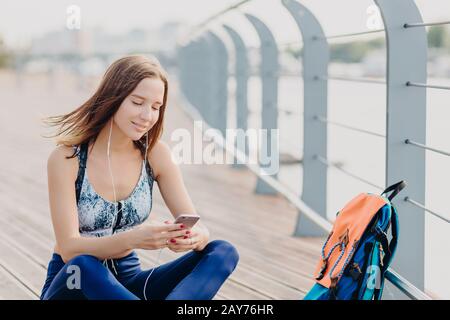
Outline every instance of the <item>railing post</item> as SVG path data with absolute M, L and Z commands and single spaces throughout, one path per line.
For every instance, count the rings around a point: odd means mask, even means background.
M 414 148 L 404 143 L 407 138 L 425 144 L 426 140 L 426 88 L 410 87 L 405 84 L 409 81 L 427 83 L 427 36 L 425 27 L 404 29 L 404 23 L 421 23 L 422 19 L 419 11 L 413 0 L 374 0 L 380 9 L 385 26 L 387 42 L 387 120 L 386 181 L 387 185 L 403 180 L 407 181 L 407 188 L 394 200 L 399 212 L 400 226 L 400 236 L 397 250 L 392 268 L 420 289 L 424 290 L 424 269 L 425 213 L 423 209 L 411 205 L 403 200 L 407 196 L 425 204 L 425 151 L 421 148 Z M 391 286 L 396 298 L 402 296 Z
M 212 113 L 211 108 L 214 102 L 213 91 L 213 87 L 215 79 L 214 74 L 210 72 L 214 61 L 210 51 L 211 51 L 210 45 L 206 35 L 202 34 L 196 41 L 196 48 L 193 53 L 193 55 L 188 63 L 190 63 L 191 77 L 187 79 L 189 82 L 198 105 L 199 110 L 202 117 L 205 121 L 211 125 L 211 117 Z
M 178 82 L 179 88 L 186 98 L 189 100 L 189 98 L 186 91 L 187 79 L 187 52 L 189 44 L 184 45 L 184 44 L 177 43 L 177 47 L 176 54 L 177 52 L 178 74 Z
M 270 30 L 261 20 L 254 16 L 249 14 L 245 14 L 246 17 L 254 27 L 260 40 L 261 60 L 260 70 L 262 85 L 262 122 L 261 129 L 267 130 L 267 134 L 261 134 L 262 139 L 261 144 L 266 150 L 268 155 L 279 157 L 278 142 L 272 147 L 272 129 L 278 129 L 278 75 L 279 71 L 278 54 L 278 48 L 274 36 Z M 276 194 L 276 191 L 262 180 L 258 178 L 255 192 L 261 194 Z M 264 169 L 265 165 L 260 162 L 260 166 Z M 277 174 L 272 175 L 275 179 Z
M 224 43 L 217 35 L 210 31 L 208 31 L 206 35 L 208 41 L 212 62 L 208 71 L 212 76 L 211 83 L 209 84 L 211 88 L 211 99 L 212 97 L 211 105 L 207 106 L 210 116 L 210 121 L 209 125 L 217 129 L 222 133 L 224 138 L 226 137 L 227 119 L 228 111 L 227 107 L 228 91 L 228 54 Z
M 205 47 L 205 40 L 200 38 L 192 40 L 187 44 L 181 47 L 178 51 L 178 57 L 180 65 L 180 77 L 179 75 L 181 89 L 184 95 L 189 101 L 199 112 L 205 118 L 205 110 L 204 106 L 208 104 L 208 96 L 200 92 L 202 87 L 208 85 L 209 81 L 205 81 L 203 75 L 205 65 L 208 65 L 208 61 L 204 59 L 201 59 L 202 55 L 207 55 Z
M 303 57 L 302 61 L 304 93 L 304 131 L 303 176 L 302 200 L 323 217 L 327 220 L 327 167 L 317 160 L 317 155 L 327 159 L 327 124 L 316 120 L 317 116 L 327 118 L 327 81 L 322 78 L 327 75 L 327 71 L 329 60 L 329 47 L 320 24 L 313 14 L 301 4 L 292 0 L 283 0 L 282 2 L 294 19 L 302 35 L 303 45 Z M 294 234 L 296 236 L 324 236 L 325 232 L 299 212 L 297 223 Z
M 194 106 L 196 102 L 192 91 L 190 87 L 189 77 L 191 76 L 192 66 L 190 62 L 192 60 L 193 56 L 192 52 L 195 44 L 191 42 L 184 46 L 180 52 L 180 59 L 179 61 L 182 67 L 180 71 L 180 80 L 183 92 L 187 99 L 188 99 Z
M 236 109 L 236 128 L 246 131 L 248 128 L 248 99 L 247 95 L 249 71 L 249 65 L 246 46 L 240 35 L 233 29 L 226 25 L 222 25 L 227 32 L 232 40 L 235 50 L 235 66 L 234 70 L 236 87 L 235 97 Z M 244 164 L 233 163 L 233 168 L 245 168 Z M 243 152 L 247 153 L 248 149 L 248 144 L 246 140 Z M 237 149 L 240 146 L 236 144 Z
M 192 51 L 191 59 L 188 61 L 190 73 L 189 73 L 187 81 L 189 82 L 190 89 L 195 97 L 195 106 L 199 109 L 200 113 L 205 120 L 209 117 L 208 111 L 208 107 L 211 103 L 212 99 L 210 94 L 211 90 L 211 76 L 207 71 L 212 63 L 208 50 L 209 48 L 206 38 L 202 36 L 195 40 L 194 41 L 194 48 Z

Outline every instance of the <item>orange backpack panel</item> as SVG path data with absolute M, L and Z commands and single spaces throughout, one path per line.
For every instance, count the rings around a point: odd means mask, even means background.
M 340 272 L 347 260 L 351 258 L 350 254 L 353 254 L 358 243 L 370 222 L 375 215 L 386 203 L 384 199 L 378 195 L 374 195 L 365 193 L 361 193 L 350 201 L 338 214 L 335 222 L 324 249 L 325 256 L 327 256 L 332 249 L 341 243 L 344 247 L 344 252 L 339 262 L 335 267 L 332 275 L 328 274 L 342 253 L 339 249 L 334 251 L 327 260 L 320 260 L 316 267 L 315 278 L 318 279 L 320 274 L 325 275 L 316 281 L 325 287 L 330 288 L 332 281 L 336 283 L 339 280 L 337 276 Z

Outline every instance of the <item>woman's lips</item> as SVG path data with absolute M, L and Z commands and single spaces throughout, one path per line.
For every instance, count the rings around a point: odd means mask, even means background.
M 138 131 L 145 131 L 146 129 L 146 127 L 144 127 L 140 126 L 133 122 L 132 123 Z

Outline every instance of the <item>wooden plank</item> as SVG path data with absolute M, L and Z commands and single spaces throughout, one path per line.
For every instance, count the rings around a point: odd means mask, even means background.
M 223 295 L 229 300 L 267 300 L 267 297 L 263 296 L 258 292 L 251 288 L 244 287 L 235 282 L 228 281 L 223 284 L 219 292 Z
M 20 283 L 37 298 L 40 296 L 40 293 L 45 280 L 45 270 L 32 259 L 28 256 L 19 250 L 4 236 L 0 235 L 1 242 L 0 243 L 0 266 Z M 7 295 L 3 291 L 2 296 Z
M 18 279 L 10 273 L 9 269 L 6 269 L 0 262 L 0 300 L 36 300 L 39 298 L 31 291 Z

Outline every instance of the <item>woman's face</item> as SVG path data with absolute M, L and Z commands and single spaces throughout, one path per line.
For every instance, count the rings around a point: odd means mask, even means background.
M 141 80 L 135 89 L 124 100 L 120 106 L 114 117 L 115 122 L 122 132 L 133 140 L 138 140 L 147 132 L 152 128 L 159 118 L 160 108 L 163 103 L 164 91 L 164 84 L 162 80 L 158 78 L 146 78 Z

